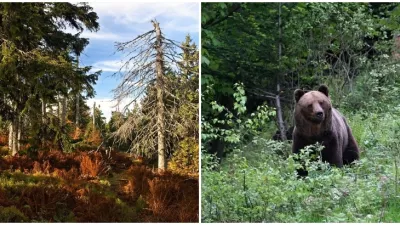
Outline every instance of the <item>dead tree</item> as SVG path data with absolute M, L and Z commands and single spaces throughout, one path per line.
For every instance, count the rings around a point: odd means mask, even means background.
M 163 96 L 164 98 L 163 90 L 164 86 L 163 82 L 164 78 L 163 59 L 162 40 L 161 32 L 158 21 L 152 21 L 153 25 L 156 32 L 156 46 L 155 44 L 156 51 L 156 78 L 157 100 L 157 123 L 158 145 L 158 168 L 164 170 L 166 169 L 165 150 L 165 138 L 164 131 L 165 133 L 164 120 L 164 105 Z
M 135 114 L 128 117 L 124 124 L 120 126 L 113 136 L 118 140 L 122 142 L 131 142 L 130 151 L 140 155 L 149 154 L 148 151 L 156 151 L 158 158 L 158 169 L 163 170 L 167 169 L 166 156 L 168 147 L 166 141 L 167 134 L 172 134 L 175 130 L 167 120 L 174 111 L 167 107 L 165 102 L 168 97 L 173 99 L 177 98 L 168 91 L 168 81 L 165 77 L 165 72 L 166 68 L 175 68 L 181 57 L 177 51 L 179 45 L 175 42 L 164 37 L 159 25 L 158 21 L 151 21 L 154 28 L 130 41 L 116 44 L 117 51 L 126 53 L 127 59 L 118 72 L 113 75 L 121 77 L 121 82 L 114 90 L 114 98 L 116 102 L 120 102 L 124 99 L 129 99 L 128 104 L 124 108 L 124 112 L 129 106 L 136 105 Z M 177 102 L 172 104 L 178 104 L 178 100 Z

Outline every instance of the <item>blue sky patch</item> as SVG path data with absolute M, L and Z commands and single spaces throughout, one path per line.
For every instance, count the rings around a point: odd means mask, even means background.
M 114 77 L 111 75 L 118 71 L 123 62 L 124 58 L 121 53 L 116 53 L 115 43 L 128 41 L 133 39 L 139 35 L 153 29 L 151 22 L 152 19 L 156 19 L 160 24 L 162 31 L 167 38 L 180 42 L 184 42 L 186 34 L 190 34 L 193 41 L 198 45 L 199 41 L 199 11 L 200 3 L 174 3 L 170 2 L 154 3 L 118 2 L 91 2 L 89 4 L 99 16 L 100 31 L 93 33 L 84 30 L 81 36 L 89 38 L 90 43 L 86 48 L 80 58 L 80 64 L 84 66 L 93 66 L 93 71 L 104 70 L 95 87 L 96 95 L 94 99 L 88 100 L 88 104 L 91 108 L 94 100 L 98 106 L 99 105 L 108 121 L 111 116 L 111 112 L 116 110 L 116 103 L 112 101 L 114 95 L 112 91 L 119 83 L 118 76 Z M 118 108 L 121 110 L 129 100 L 128 98 L 125 102 L 120 103 Z M 77 31 L 71 30 L 67 30 L 72 33 L 77 33 Z

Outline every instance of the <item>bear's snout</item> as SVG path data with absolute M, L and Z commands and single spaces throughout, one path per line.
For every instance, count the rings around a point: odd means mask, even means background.
M 316 117 L 319 118 L 323 118 L 323 112 L 322 111 L 320 112 L 316 112 Z
M 322 111 L 318 111 L 312 114 L 314 115 L 309 119 L 315 123 L 319 124 L 323 122 L 324 120 L 324 112 Z

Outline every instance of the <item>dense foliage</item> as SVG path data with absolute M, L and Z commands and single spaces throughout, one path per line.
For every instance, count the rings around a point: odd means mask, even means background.
M 202 114 L 207 118 L 212 118 L 210 104 L 214 100 L 231 109 L 233 108 L 233 88 L 235 83 L 242 82 L 246 88 L 246 95 L 249 99 L 247 106 L 250 113 L 265 101 L 272 104 L 276 95 L 280 96 L 284 105 L 285 122 L 287 126 L 291 124 L 291 110 L 286 110 L 292 107 L 292 93 L 297 88 L 312 89 L 322 83 L 327 84 L 334 93 L 332 97 L 334 104 L 340 103 L 343 97 L 354 90 L 354 79 L 363 73 L 368 73 L 372 70 L 379 70 L 389 64 L 392 54 L 398 51 L 393 40 L 398 27 L 397 20 L 398 9 L 396 4 L 370 3 L 267 3 L 251 4 L 229 3 L 203 3 L 202 8 L 202 91 L 208 86 L 213 86 L 212 90 L 204 95 L 205 100 L 202 105 Z M 277 84 L 281 86 L 277 93 Z
M 399 222 L 398 212 L 400 206 L 399 193 L 399 159 L 398 134 L 400 117 L 398 111 L 399 100 L 398 91 L 399 78 L 398 43 L 397 37 L 399 8 L 397 3 L 202 3 L 202 10 L 202 88 L 202 92 L 202 221 L 209 222 Z M 312 160 L 314 156 L 309 154 L 312 149 L 323 150 L 320 146 L 308 146 L 302 155 L 291 155 L 291 141 L 277 141 L 271 140 L 279 121 L 275 118 L 276 96 L 280 97 L 285 128 L 293 126 L 293 91 L 297 88 L 310 90 L 323 83 L 328 85 L 333 105 L 345 115 L 361 150 L 361 159 L 351 166 L 340 169 L 332 167 L 318 160 Z M 307 162 L 309 176 L 299 180 L 295 171 L 300 165 L 295 160 L 298 156 Z M 251 115 L 264 114 L 262 126 L 248 126 L 244 129 L 239 129 L 241 123 L 256 124 L 258 120 Z M 235 88 L 235 83 L 243 83 L 243 90 Z
M 52 3 L 1 3 L 0 8 L 0 27 L 1 43 L 0 84 L 1 104 L 0 113 L 2 120 L 9 122 L 9 147 L 13 155 L 17 154 L 23 148 L 23 144 L 29 144 L 36 149 L 45 144 L 43 140 L 58 143 L 65 151 L 70 151 L 69 141 L 67 137 L 68 129 L 74 129 L 67 126 L 66 113 L 66 104 L 67 98 L 74 98 L 78 94 L 81 99 L 95 96 L 93 87 L 101 71 L 92 74 L 88 73 L 92 67 L 78 67 L 77 58 L 88 44 L 88 39 L 79 37 L 79 33 L 75 36 L 65 31 L 66 26 L 79 31 L 86 29 L 90 31 L 97 31 L 99 27 L 97 15 L 88 4 Z M 57 113 L 52 109 L 57 104 Z

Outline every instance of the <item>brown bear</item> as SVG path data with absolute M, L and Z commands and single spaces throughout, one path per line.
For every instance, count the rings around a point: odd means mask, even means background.
M 333 108 L 328 93 L 328 87 L 322 84 L 317 91 L 312 91 L 305 93 L 304 91 L 299 89 L 295 90 L 294 95 L 296 103 L 294 113 L 295 127 L 293 133 L 293 143 L 292 150 L 295 154 L 300 152 L 305 146 L 314 144 L 319 141 L 325 148 L 321 151 L 322 160 L 338 167 L 341 167 L 345 164 L 349 164 L 359 159 L 359 150 L 357 144 L 345 119 L 337 110 Z M 306 170 L 298 170 L 299 176 L 304 176 L 308 174 Z

